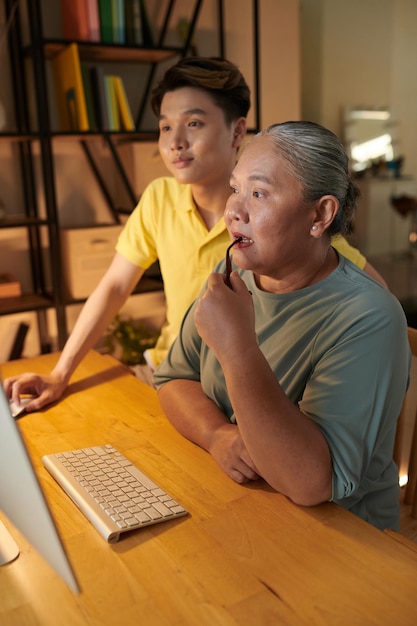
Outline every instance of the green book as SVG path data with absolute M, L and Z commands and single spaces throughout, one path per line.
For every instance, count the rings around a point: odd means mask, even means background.
M 101 37 L 101 41 L 105 43 L 114 43 L 113 18 L 113 0 L 98 0 L 99 4 L 100 32 Z
M 90 80 L 95 117 L 98 129 L 102 131 L 110 131 L 110 126 L 106 101 L 104 71 L 102 66 L 93 66 L 90 70 Z
M 115 43 L 124 44 L 126 40 L 125 23 L 125 0 L 112 0 L 112 15 L 113 37 L 113 42 Z
M 143 44 L 142 22 L 140 0 L 125 0 L 125 16 L 126 38 L 126 44 L 134 46 L 142 46 Z
M 107 110 L 109 118 L 109 125 L 111 131 L 120 131 L 121 127 L 120 122 L 120 116 L 118 107 L 117 102 L 117 98 L 114 83 L 114 77 L 111 75 L 106 75 L 104 80 L 106 98 Z

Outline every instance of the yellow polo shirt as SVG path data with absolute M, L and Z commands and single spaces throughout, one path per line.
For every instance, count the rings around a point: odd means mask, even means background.
M 185 313 L 198 294 L 203 284 L 217 263 L 224 258 L 230 239 L 223 218 L 210 232 L 196 209 L 192 196 L 190 185 L 179 184 L 173 177 L 163 177 L 155 180 L 145 189 L 137 206 L 129 217 L 117 243 L 116 250 L 131 262 L 145 270 L 158 259 L 164 284 L 166 304 L 166 321 L 162 328 L 155 348 L 149 352 L 154 364 L 158 365 L 163 359 L 178 333 Z M 351 247 L 343 237 L 338 236 L 331 242 L 337 250 L 362 268 L 367 260 L 357 250 Z
M 137 206 L 130 216 L 119 238 L 116 249 L 121 254 L 137 266 L 146 269 L 158 259 L 164 284 L 166 304 L 166 320 L 155 348 L 150 354 L 156 365 L 160 363 L 179 331 L 183 316 L 190 305 L 197 296 L 203 284 L 215 266 L 224 256 L 230 239 L 223 220 L 209 231 L 197 210 L 193 201 L 190 185 L 180 184 L 172 177 L 163 177 L 155 180 L 146 188 Z
M 345 238 L 341 235 L 334 235 L 331 240 L 332 245 L 337 251 L 356 265 L 361 269 L 364 269 L 367 261 L 366 257 L 364 257 L 358 249 L 351 246 Z

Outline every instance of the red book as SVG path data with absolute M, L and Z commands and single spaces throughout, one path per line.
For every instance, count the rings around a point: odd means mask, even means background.
M 100 21 L 98 4 L 98 0 L 85 0 L 87 8 L 87 12 L 89 33 L 89 41 L 100 41 Z
M 90 34 L 87 4 L 85 0 L 61 0 L 61 8 L 63 32 L 64 38 L 72 41 L 75 40 L 90 40 Z

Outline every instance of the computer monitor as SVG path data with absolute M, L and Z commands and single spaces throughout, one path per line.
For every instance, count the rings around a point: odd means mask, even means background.
M 16 422 L 11 413 L 8 400 L 5 395 L 0 379 L 0 509 L 10 521 L 27 539 L 31 544 L 56 571 L 74 592 L 79 592 L 79 586 L 49 508 L 26 447 Z M 13 561 L 19 554 L 18 546 L 0 520 L 0 565 Z

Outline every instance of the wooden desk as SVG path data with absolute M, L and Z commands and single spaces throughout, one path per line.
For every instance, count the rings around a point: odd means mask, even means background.
M 82 588 L 81 595 L 75 595 L 2 516 L 22 548 L 18 560 L 0 569 L 0 626 L 58 626 L 111 626 L 147 624 L 154 626 L 197 626 L 336 625 L 414 626 L 417 619 L 417 546 L 406 540 L 397 542 L 395 534 L 380 532 L 333 503 L 311 508 L 298 507 L 262 483 L 240 487 L 225 476 L 208 454 L 180 436 L 166 420 L 154 391 L 136 380 L 118 361 L 91 352 L 79 367 L 63 400 L 45 411 L 23 417 L 18 421 Z M 44 453 L 111 442 L 175 496 L 191 512 L 188 517 L 139 530 L 109 546 L 43 469 L 40 459 Z M 49 372 L 58 355 L 45 355 L 35 359 L 7 363 L 0 368 L 3 376 L 30 370 Z

